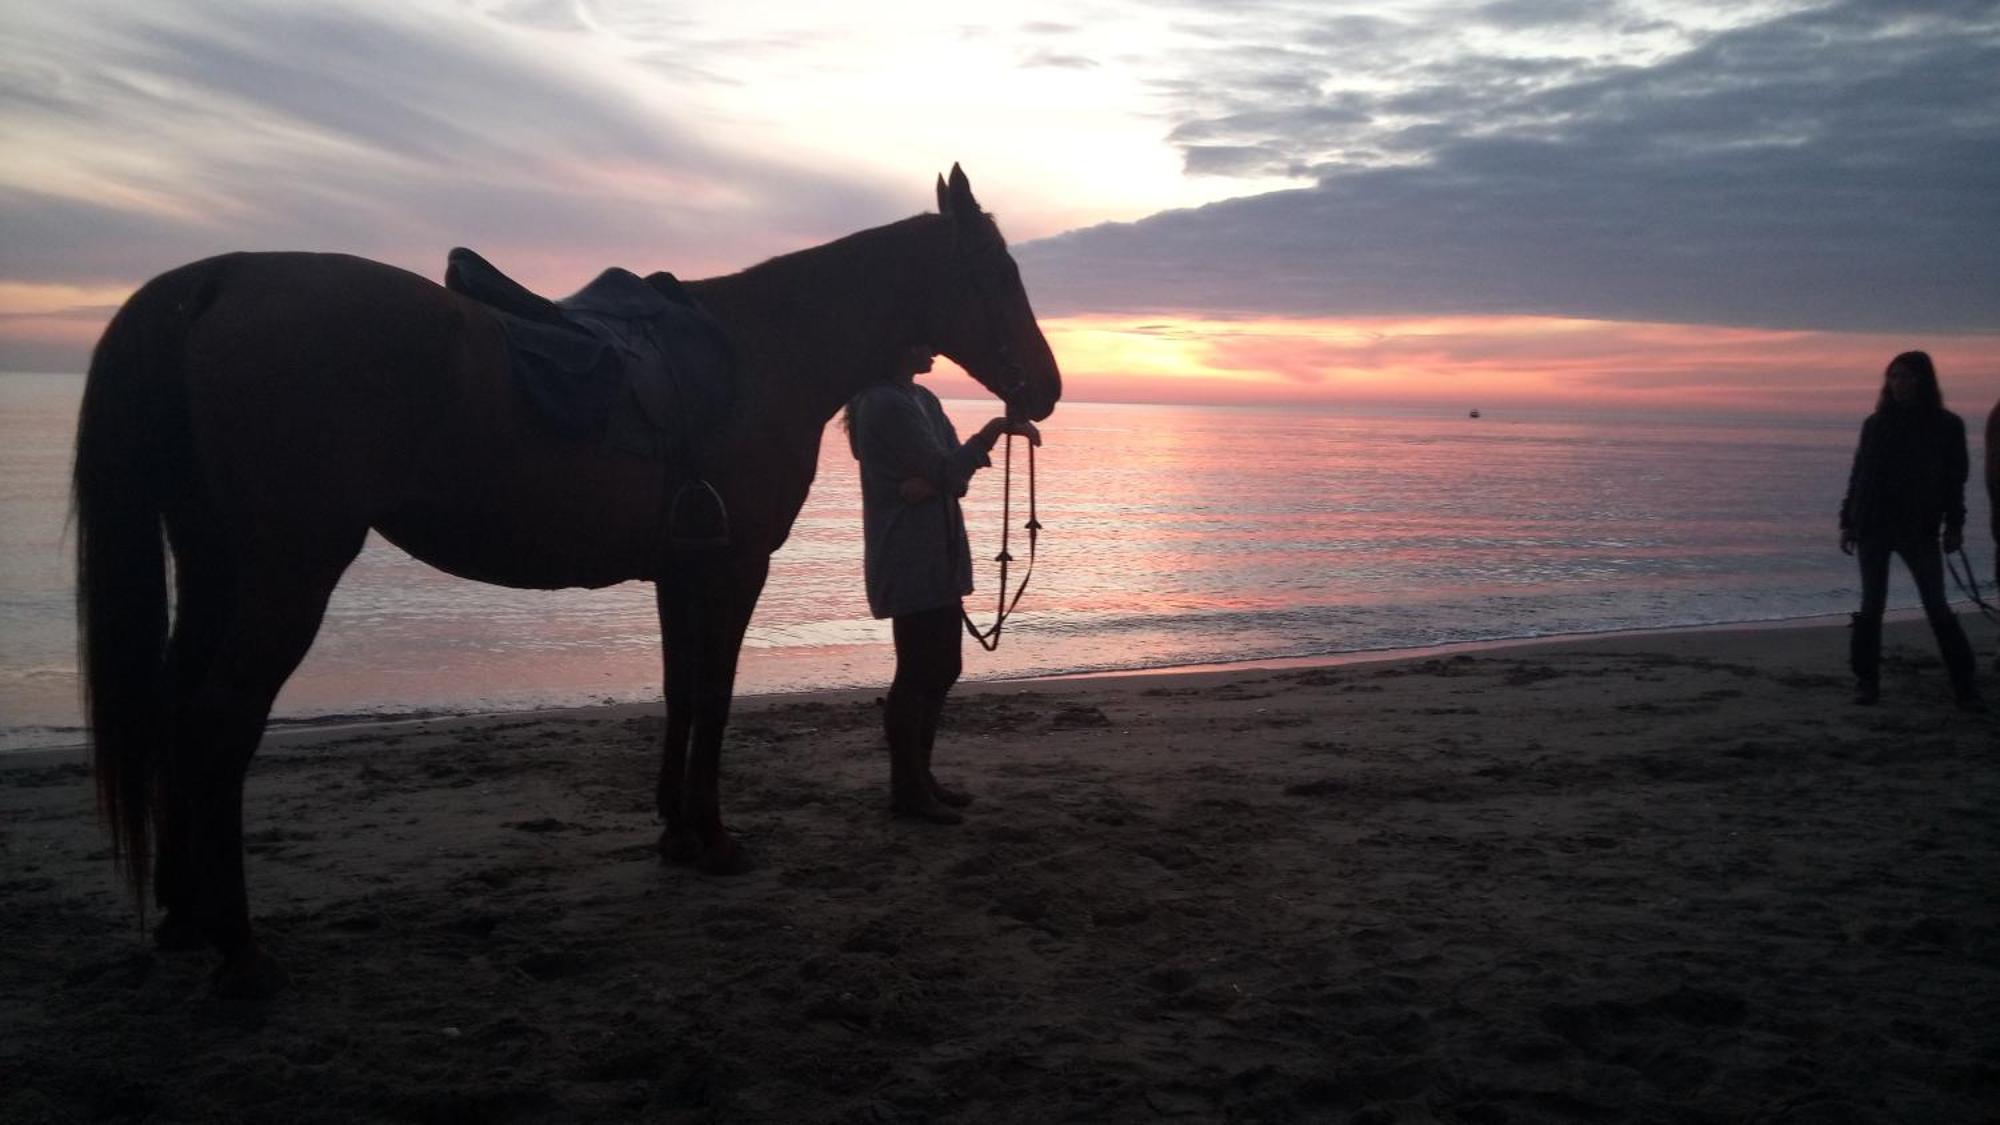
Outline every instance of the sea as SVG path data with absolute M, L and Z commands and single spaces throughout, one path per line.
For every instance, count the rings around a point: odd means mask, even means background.
M 967 644 L 969 680 L 1317 658 L 1550 636 L 1799 619 L 1846 613 L 1859 601 L 1854 564 L 1837 550 L 1837 511 L 1868 387 L 1848 419 L 1556 412 L 1461 408 L 1368 409 L 1065 403 L 1045 425 L 1032 493 L 1040 530 L 1032 577 L 992 654 Z M 436 572 L 373 536 L 338 588 L 314 647 L 279 699 L 275 715 L 296 724 L 515 711 L 659 699 L 661 657 L 651 587 L 637 582 L 596 590 L 524 591 L 479 584 Z M 0 374 L 0 752 L 80 744 L 68 480 L 81 375 Z M 863 592 L 859 492 L 843 434 L 828 428 L 811 497 L 775 563 L 745 643 L 738 694 L 768 694 L 884 685 L 893 670 L 889 623 L 870 619 Z M 1015 584 L 1026 569 L 1029 485 L 1024 444 L 1016 442 L 1010 487 L 999 465 L 976 479 L 966 504 L 980 589 L 967 604 L 982 625 L 993 619 L 1003 526 Z M 991 416 L 992 402 L 946 402 L 962 433 Z M 1915 589 L 1898 573 L 1891 606 L 1914 607 Z

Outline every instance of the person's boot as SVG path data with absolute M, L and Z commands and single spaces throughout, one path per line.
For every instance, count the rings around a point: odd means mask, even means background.
M 1853 702 L 1859 705 L 1874 705 L 1879 699 L 1879 672 L 1882 619 L 1878 616 L 1856 613 L 1851 615 L 1850 664 L 1856 678 Z
M 963 817 L 940 801 L 932 791 L 924 759 L 923 737 L 925 708 L 922 698 L 892 690 L 885 704 L 884 725 L 889 744 L 891 775 L 891 811 L 894 816 L 942 824 L 959 824 Z
M 932 770 L 933 753 L 946 697 L 940 695 L 923 699 L 923 722 L 920 744 L 920 758 L 927 783 L 934 797 L 943 804 L 952 808 L 965 808 L 976 800 L 971 794 L 948 787 L 938 781 Z

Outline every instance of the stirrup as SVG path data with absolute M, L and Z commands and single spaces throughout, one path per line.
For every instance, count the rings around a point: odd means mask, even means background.
M 729 520 L 726 505 L 715 488 L 703 478 L 682 484 L 677 490 L 669 509 L 668 532 L 670 545 L 677 550 L 694 550 L 722 548 L 730 545 Z M 690 527 L 690 521 L 708 523 L 705 528 Z

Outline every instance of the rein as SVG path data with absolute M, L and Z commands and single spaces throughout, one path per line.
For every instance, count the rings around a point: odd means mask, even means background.
M 1003 455 L 1003 499 L 1001 548 L 995 559 L 999 566 L 995 619 L 990 627 L 983 630 L 961 606 L 961 617 L 968 634 L 987 652 L 997 651 L 1004 625 L 1015 609 L 1033 574 L 1040 523 L 1037 517 L 1036 504 L 1035 445 L 1031 440 L 1027 447 L 1028 519 L 1024 526 L 1029 540 L 1027 568 L 1010 598 L 1007 590 L 1008 568 L 1014 560 L 1009 547 L 1011 516 L 1012 452 L 1015 434 L 1008 433 L 1006 451 Z M 1001 338 L 995 348 L 999 363 L 1012 377 L 1000 398 L 1008 404 L 1008 417 L 1013 418 L 1013 396 L 1026 385 L 1023 368 L 1006 340 Z M 966 281 L 982 307 L 994 306 L 982 270 L 967 269 Z M 975 252 L 982 255 L 994 253 L 1012 263 L 1003 245 L 996 244 L 993 249 Z
M 1002 547 L 994 560 L 1000 565 L 995 619 L 989 629 L 982 630 L 962 607 L 960 613 L 967 631 L 987 652 L 996 651 L 1007 619 L 1012 613 L 1033 574 L 1040 523 L 1036 513 L 1035 445 L 1031 440 L 1027 445 L 1028 519 L 1024 526 L 1028 536 L 1028 555 L 1027 568 L 1010 599 L 1007 589 L 1009 565 L 1014 561 L 1010 549 L 1012 451 L 1015 434 L 1006 434 L 1006 451 L 1003 457 Z

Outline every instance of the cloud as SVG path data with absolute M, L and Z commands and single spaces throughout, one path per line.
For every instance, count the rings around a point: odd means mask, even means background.
M 1349 37 L 1285 24 L 1286 46 L 1233 42 L 1218 47 L 1201 79 L 1170 90 L 1179 111 L 1172 133 L 1192 173 L 1314 175 L 1316 185 L 1083 230 L 1016 247 L 1039 306 L 1053 312 L 1196 309 L 1312 315 L 1502 313 L 1847 330 L 2000 331 L 2000 79 L 2000 14 L 1985 4 L 1906 6 L 1855 0 L 1778 13 L 1718 30 L 1667 24 L 1643 12 L 1520 0 L 1479 9 L 1488 20 L 1542 34 L 1543 54 L 1465 51 L 1435 28 L 1403 40 L 1374 36 L 1367 81 L 1345 81 L 1337 67 L 1358 57 Z M 1547 30 L 1607 20 L 1639 36 L 1628 56 Z
M 0 129 L 11 153 L 31 153 L 0 173 L 0 267 L 8 278 L 42 282 L 135 282 L 191 258 L 234 249 L 342 249 L 437 274 L 443 250 L 458 242 L 488 247 L 534 280 L 558 288 L 613 262 L 698 275 L 730 268 L 919 210 L 927 184 L 899 192 L 743 149 L 677 116 L 645 81 L 643 64 L 616 71 L 569 32 L 583 27 L 576 7 L 558 3 L 511 3 L 489 18 L 449 7 L 335 4 L 148 5 L 34 9 L 8 28 L 10 62 L 0 76 L 7 103 Z
M 533 29 L 561 32 L 579 32 L 588 30 L 590 26 L 575 0 L 511 0 L 496 7 L 490 13 L 495 19 Z
M 1074 70 L 1092 70 L 1100 65 L 1097 60 L 1085 56 L 1048 50 L 1038 50 L 1027 55 L 1020 65 L 1030 68 L 1041 67 Z
M 1558 27 L 1592 23 L 1609 23 L 1618 19 L 1622 6 L 1602 0 L 1494 0 L 1477 7 L 1472 14 L 1477 18 L 1497 26 L 1514 29 Z

